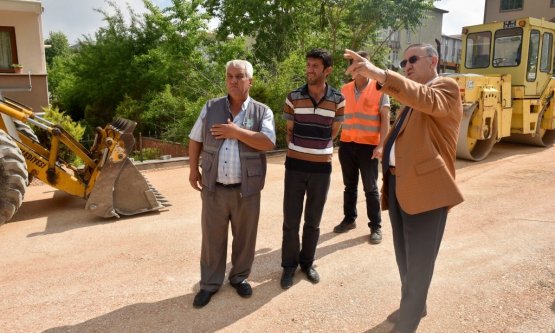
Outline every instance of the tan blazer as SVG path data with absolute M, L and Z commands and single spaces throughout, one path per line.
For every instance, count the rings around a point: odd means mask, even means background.
M 459 128 L 463 112 L 458 84 L 452 78 L 440 77 L 433 81 L 429 86 L 418 83 L 406 78 L 395 72 L 389 71 L 386 79 L 381 89 L 385 93 L 392 96 L 404 105 L 411 107 L 413 111 L 403 111 L 409 113 L 402 126 L 395 142 L 396 178 L 396 195 L 402 210 L 409 214 L 416 214 L 443 207 L 452 207 L 462 202 L 464 199 L 455 182 L 455 170 L 456 148 Z M 388 210 L 388 184 L 387 177 L 383 177 L 383 181 L 381 205 L 383 210 Z

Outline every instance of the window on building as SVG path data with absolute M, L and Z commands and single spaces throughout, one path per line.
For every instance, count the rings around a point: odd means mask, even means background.
M 400 33 L 398 30 L 394 32 L 391 36 L 391 40 L 394 41 L 399 41 L 400 37 Z M 555 0 L 552 0 L 554 1 L 555 1 Z
M 523 8 L 523 0 L 501 0 L 501 10 L 518 10 Z M 551 0 L 552 2 L 554 1 L 552 0 Z
M 395 50 L 391 52 L 391 64 L 394 64 L 395 66 L 399 66 L 399 56 L 398 51 Z
M 13 72 L 12 64 L 18 63 L 16 44 L 15 35 L 15 27 L 4 27 L 0 26 L 0 72 Z
M 555 7 L 555 0 L 551 0 L 550 2 L 552 7 Z

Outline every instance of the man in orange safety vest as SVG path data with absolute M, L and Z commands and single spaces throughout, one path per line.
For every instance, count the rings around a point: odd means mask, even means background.
M 389 114 L 390 106 L 389 97 L 376 89 L 376 84 L 372 84 L 371 80 L 362 76 L 355 76 L 352 81 L 344 85 L 341 91 L 345 98 L 345 119 L 342 126 L 339 148 L 339 158 L 341 165 L 344 187 L 344 201 L 343 206 L 344 218 L 334 229 L 334 233 L 344 233 L 356 227 L 357 209 L 357 195 L 359 172 L 361 177 L 366 200 L 366 206 L 370 236 L 369 243 L 378 244 L 382 241 L 381 222 L 381 213 L 378 188 L 377 184 L 379 159 L 382 155 L 384 140 L 389 130 Z M 368 52 L 358 51 L 359 55 L 368 58 Z

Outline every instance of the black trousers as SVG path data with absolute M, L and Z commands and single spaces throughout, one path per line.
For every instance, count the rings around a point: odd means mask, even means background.
M 286 169 L 285 173 L 284 188 L 284 203 L 283 207 L 284 211 L 282 249 L 282 267 L 308 267 L 313 264 L 320 231 L 319 227 L 330 184 L 330 173 L 314 173 L 289 170 Z M 304 222 L 302 236 L 302 246 L 300 242 L 299 231 L 305 195 L 306 193 L 306 205 L 304 211 Z
M 379 191 L 377 185 L 379 160 L 371 158 L 373 151 L 376 146 L 356 143 L 352 142 L 340 142 L 339 149 L 339 160 L 341 165 L 344 187 L 344 199 L 343 203 L 344 219 L 345 223 L 351 223 L 355 221 L 357 217 L 357 205 L 359 173 L 360 173 L 366 200 L 366 211 L 369 222 L 368 224 L 371 229 L 377 229 L 381 228 L 381 215 Z
M 408 214 L 401 209 L 397 200 L 395 191 L 396 177 L 388 172 L 389 188 L 389 212 L 392 228 L 393 241 L 401 282 L 400 320 L 394 327 L 401 332 L 411 332 L 417 330 L 422 314 L 426 308 L 426 300 L 434 269 L 435 262 L 439 250 L 445 227 L 447 216 L 447 207 L 413 215 Z

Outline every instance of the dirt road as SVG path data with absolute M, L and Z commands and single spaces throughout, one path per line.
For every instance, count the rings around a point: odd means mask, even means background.
M 145 176 L 174 204 L 168 211 L 116 220 L 101 220 L 84 211 L 84 201 L 64 194 L 44 185 L 30 187 L 20 211 L 13 222 L 0 227 L 0 332 L 369 332 L 374 333 L 387 332 L 392 326 L 383 320 L 399 306 L 399 281 L 393 250 L 388 215 L 384 214 L 384 241 L 379 245 L 368 245 L 368 230 L 362 217 L 358 227 L 346 234 L 336 235 L 331 230 L 342 219 L 342 185 L 339 163 L 335 160 L 331 186 L 322 224 L 316 263 L 322 282 L 313 286 L 297 272 L 294 286 L 285 292 L 279 287 L 283 181 L 283 156 L 270 157 L 267 184 L 262 196 L 262 209 L 255 262 L 250 280 L 254 288 L 253 298 L 241 299 L 227 282 L 206 307 L 200 310 L 192 309 L 192 300 L 198 288 L 200 243 L 200 195 L 188 186 L 188 167 L 150 171 Z M 487 161 L 481 163 L 457 162 L 457 178 L 467 201 L 451 211 L 428 300 L 428 315 L 421 324 L 418 332 L 510 332 L 555 333 L 555 148 L 545 149 L 500 143 Z M 359 211 L 365 211 L 363 200 L 359 198 Z

